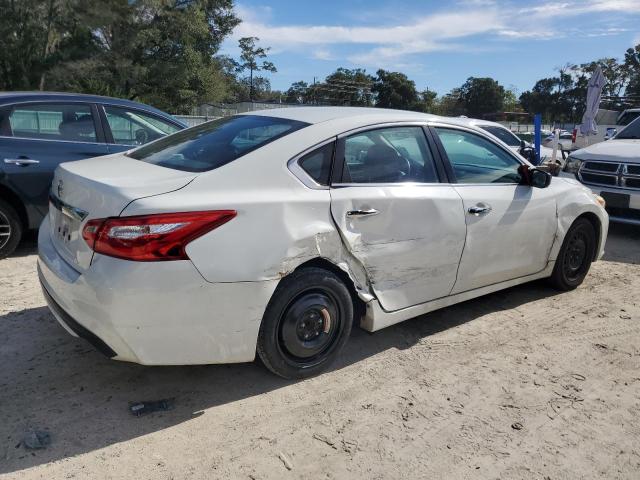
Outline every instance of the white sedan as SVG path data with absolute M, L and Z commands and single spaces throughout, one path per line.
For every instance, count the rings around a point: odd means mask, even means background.
M 517 135 L 500 123 L 479 119 L 463 117 L 457 117 L 454 121 L 462 125 L 478 127 L 488 132 L 509 146 L 510 149 L 516 153 L 520 153 L 522 146 L 531 148 L 533 145 L 528 142 L 523 142 Z M 547 163 L 551 161 L 553 149 L 541 144 L 540 149 L 540 164 Z M 562 157 L 562 153 L 559 149 L 556 153 L 556 162 L 561 163 Z
M 573 179 L 556 178 L 535 168 L 486 131 L 446 118 L 404 111 L 349 108 L 302 107 L 231 116 L 197 126 L 125 153 L 59 165 L 52 185 L 50 211 L 39 232 L 39 276 L 51 311 L 69 332 L 87 339 L 111 358 L 148 365 L 199 364 L 252 361 L 257 354 L 270 370 L 286 378 L 301 378 L 323 371 L 345 345 L 354 323 L 371 332 L 430 311 L 536 279 L 547 278 L 562 291 L 576 288 L 583 280 L 593 262 L 602 256 L 609 222 L 600 198 Z

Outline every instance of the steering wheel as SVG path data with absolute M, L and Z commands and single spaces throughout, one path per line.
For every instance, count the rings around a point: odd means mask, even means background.
M 135 137 L 137 145 L 143 145 L 149 142 L 149 133 L 144 129 L 137 129 L 135 133 Z
M 400 160 L 399 165 L 399 179 L 409 178 L 411 177 L 412 169 L 411 163 L 409 159 L 402 155 L 399 155 L 398 158 Z

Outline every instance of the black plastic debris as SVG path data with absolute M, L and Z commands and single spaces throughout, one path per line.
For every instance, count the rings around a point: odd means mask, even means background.
M 132 415 L 139 417 L 148 414 L 159 411 L 165 411 L 172 410 L 174 406 L 174 399 L 173 398 L 169 399 L 165 399 L 153 401 L 142 401 L 129 404 L 129 409 Z
M 44 449 L 50 444 L 51 440 L 50 434 L 46 431 L 32 430 L 25 434 L 25 435 L 20 443 L 23 446 L 27 449 L 31 450 L 40 449 Z

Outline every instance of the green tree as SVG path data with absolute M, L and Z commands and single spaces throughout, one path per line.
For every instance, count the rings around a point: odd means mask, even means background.
M 491 78 L 483 78 L 469 77 L 465 83 L 461 86 L 460 93 L 460 99 L 468 115 L 474 117 L 480 117 L 484 114 L 497 112 L 503 109 L 505 90 L 498 82 Z
M 372 87 L 374 78 L 363 69 L 353 69 L 339 68 L 327 77 L 323 83 L 316 84 L 310 93 L 313 97 L 315 103 L 330 105 L 372 106 L 374 102 L 374 96 L 372 92 Z
M 138 0 L 134 1 L 112 0 L 0 0 L 0 87 L 4 89 L 45 89 L 104 94 L 140 100 L 176 113 L 185 113 L 200 102 L 220 100 L 224 97 L 228 80 L 220 63 L 215 57 L 221 42 L 239 22 L 233 12 L 233 0 Z
M 438 106 L 438 99 L 437 92 L 427 89 L 419 93 L 421 109 L 416 109 L 422 111 L 429 113 L 436 113 Z
M 259 37 L 244 37 L 239 40 L 239 45 L 241 52 L 240 59 L 237 70 L 239 74 L 249 69 L 249 99 L 254 99 L 254 72 L 265 71 L 275 73 L 277 70 L 273 63 L 265 60 L 260 63 L 260 60 L 265 59 L 270 48 L 259 47 L 255 43 L 259 41 Z
M 303 81 L 299 81 L 291 84 L 289 88 L 285 93 L 285 102 L 291 104 L 300 104 L 308 102 L 308 93 L 309 87 L 307 83 Z
M 626 87 L 625 94 L 627 98 L 627 102 L 634 104 L 640 104 L 640 44 L 638 44 L 633 48 L 629 48 L 625 53 L 625 57 L 624 64 L 629 76 L 629 81 Z
M 43 89 L 46 73 L 52 62 L 65 32 L 65 28 L 69 18 L 73 18 L 76 2 L 57 0 L 0 0 L 0 90 L 18 90 Z
M 440 98 L 435 106 L 433 113 L 445 116 L 458 116 L 466 113 L 461 97 L 461 88 L 454 88 L 447 94 Z
M 389 72 L 381 69 L 377 71 L 377 76 L 372 86 L 372 92 L 376 94 L 376 106 L 383 108 L 403 109 L 407 110 L 416 109 L 419 105 L 419 96 L 414 81 L 408 79 L 405 74 L 398 72 Z

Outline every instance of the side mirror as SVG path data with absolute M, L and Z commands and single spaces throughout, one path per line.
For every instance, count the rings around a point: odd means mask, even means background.
M 535 168 L 537 169 L 531 169 L 530 174 L 530 186 L 537 188 L 547 188 L 551 182 L 552 175 L 551 173 Z
M 527 160 L 534 165 L 537 163 L 537 158 L 535 150 L 533 147 L 521 146 L 519 153 L 523 157 Z
M 551 184 L 552 174 L 540 168 L 530 167 L 523 164 L 518 169 L 518 173 L 522 176 L 521 184 L 528 185 L 537 188 L 546 188 Z

